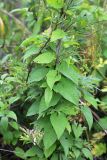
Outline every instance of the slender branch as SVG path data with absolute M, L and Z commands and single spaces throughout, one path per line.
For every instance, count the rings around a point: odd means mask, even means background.
M 39 52 L 37 53 L 40 54 L 45 47 L 46 47 L 49 42 L 51 38 L 51 34 L 45 43 L 41 48 Z
M 94 117 L 98 120 L 101 118 L 91 109 L 91 111 Z
M 14 154 L 15 152 L 10 150 L 4 149 L 0 149 L 0 151 L 2 151 L 12 153 Z
M 107 135 L 107 130 L 104 130 L 104 128 L 100 125 L 99 121 L 100 117 L 91 109 L 94 119 L 97 123 L 103 130 L 105 134 Z

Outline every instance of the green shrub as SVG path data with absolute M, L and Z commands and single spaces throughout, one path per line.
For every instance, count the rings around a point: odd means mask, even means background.
M 43 1 L 37 0 L 28 4 L 28 9 L 13 10 L 12 12 L 20 12 L 24 11 L 26 16 L 30 35 L 22 42 L 18 49 L 18 53 L 23 54 L 23 56 L 17 55 L 15 58 L 11 53 L 6 60 L 1 62 L 0 97 L 0 132 L 2 135 L 5 144 L 14 145 L 16 148 L 14 152 L 16 156 L 22 159 L 37 160 L 68 160 L 72 159 L 77 160 L 81 160 L 85 158 L 92 160 L 93 156 L 91 152 L 93 143 L 90 140 L 95 129 L 94 120 L 96 120 L 96 115 L 95 111 L 99 112 L 98 107 L 101 107 L 102 103 L 96 93 L 96 90 L 101 81 L 105 78 L 107 68 L 100 71 L 106 64 L 105 59 L 98 67 L 97 64 L 101 59 L 102 53 L 100 42 L 100 38 L 97 34 L 98 29 L 101 29 L 102 25 L 98 27 L 96 24 L 99 20 L 101 21 L 107 19 L 103 8 L 99 7 L 98 3 L 94 2 L 75 0 L 77 1 L 61 0 L 49 0 Z M 106 129 L 107 126 L 102 127 L 101 120 L 99 122 L 100 129 Z M 106 152 L 104 147 L 104 151 L 102 154 Z

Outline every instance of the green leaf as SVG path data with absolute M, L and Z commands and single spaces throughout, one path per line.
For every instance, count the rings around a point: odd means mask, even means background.
M 48 86 L 45 90 L 45 102 L 48 107 L 49 105 L 49 104 L 51 100 L 53 95 L 53 92 Z
M 97 157 L 103 156 L 102 155 L 107 153 L 107 148 L 106 143 L 99 143 L 101 142 L 94 144 L 92 151 L 92 154 Z
M 10 97 L 9 100 L 9 104 L 13 104 L 14 103 L 20 99 L 20 96 L 13 96 L 15 97 Z
M 8 118 L 6 117 L 2 117 L 1 120 L 1 125 L 4 131 L 5 130 L 6 131 L 8 127 Z
M 79 125 L 76 123 L 75 122 L 72 126 L 73 131 L 76 138 L 79 138 L 82 134 L 84 129 L 85 128 L 81 127 L 80 123 Z
M 27 150 L 25 155 L 27 156 L 25 157 L 34 157 L 36 154 L 35 150 L 35 146 L 33 146 L 33 147 L 28 150 Z
M 76 159 L 80 160 L 81 159 L 77 159 L 80 158 L 79 157 L 81 153 L 80 150 L 74 147 L 72 149 L 76 158 Z
M 63 113 L 57 114 L 58 113 L 53 113 L 50 118 L 51 122 L 52 125 L 55 131 L 58 138 L 59 139 L 62 135 L 63 134 L 65 129 L 67 125 L 67 121 L 68 122 L 66 117 Z
M 55 142 L 57 138 L 57 137 L 55 133 L 54 129 L 53 129 L 51 124 L 49 120 L 47 124 L 46 124 L 44 129 L 45 129 L 43 140 L 45 148 L 46 149 L 50 148 Z
M 55 54 L 52 52 L 45 52 L 41 54 L 34 59 L 34 62 L 41 64 L 48 64 L 51 63 L 54 59 L 55 61 Z
M 62 8 L 64 4 L 64 0 L 46 0 L 48 4 L 49 5 L 54 8 L 58 9 Z
M 39 109 L 39 114 L 44 111 L 51 107 L 51 106 L 55 106 L 58 102 L 60 98 L 60 96 L 59 95 L 54 93 L 52 98 L 50 104 L 47 106 L 45 102 L 45 98 L 44 95 L 41 99 Z
M 51 106 L 55 106 L 59 101 L 61 97 L 60 95 L 54 92 L 50 105 Z
M 74 116 L 78 114 L 78 110 L 73 106 L 68 106 L 70 105 L 66 106 L 62 106 L 64 107 L 61 109 L 63 113 L 67 114 L 68 115 L 73 115 Z
M 44 151 L 45 157 L 47 158 L 55 151 L 56 147 L 56 145 L 54 143 L 51 147 L 45 150 Z
M 29 77 L 28 81 L 29 83 L 41 81 L 46 75 L 48 71 L 48 69 L 44 67 L 37 67 L 33 68 L 33 69 L 30 74 Z
M 105 47 L 105 50 L 103 52 L 104 57 L 107 58 L 107 49 Z
M 23 13 L 27 13 L 28 9 L 29 8 L 18 8 L 11 10 L 10 13 L 18 12 Z
M 16 114 L 12 111 L 10 111 L 7 113 L 7 117 L 15 120 L 16 122 L 17 120 L 17 118 Z
M 81 110 L 86 119 L 87 123 L 88 123 L 89 129 L 90 130 L 93 124 L 93 116 L 91 111 L 89 107 L 81 107 Z
M 83 148 L 82 151 L 85 157 L 91 159 L 89 160 L 93 160 L 93 158 L 92 154 L 89 149 L 85 148 Z
M 44 116 L 35 121 L 35 124 L 38 125 L 39 129 L 42 130 L 43 129 L 44 131 L 46 127 L 47 128 L 49 124 L 50 126 L 50 117 L 47 115 Z
M 46 78 L 47 76 L 47 83 L 51 90 L 53 87 L 55 82 L 59 81 L 61 78 L 60 74 L 59 76 L 56 70 L 51 70 L 47 73 Z
M 107 116 L 105 117 L 100 119 L 98 123 L 99 123 L 101 127 L 105 130 L 107 130 Z
M 39 114 L 40 114 L 44 111 L 48 109 L 50 106 L 50 105 L 47 106 L 45 102 L 45 98 L 44 95 L 41 99 L 39 109 Z
M 67 115 L 74 115 L 78 114 L 78 110 L 77 107 L 68 102 L 64 102 L 66 103 L 63 103 L 57 106 L 58 107 L 54 110 L 60 111 L 66 114 Z
M 37 41 L 37 40 L 40 36 L 41 35 L 36 36 L 38 35 L 32 35 L 26 39 L 21 43 L 21 47 L 26 47 L 30 45 L 36 41 Z
M 3 133 L 3 137 L 6 142 L 6 143 L 10 144 L 14 139 L 13 134 L 13 132 L 7 130 Z
M 58 155 L 54 153 L 51 158 L 51 160 L 58 160 Z
M 64 38 L 66 35 L 64 31 L 60 29 L 56 29 L 56 30 L 52 32 L 51 41 L 52 42 L 57 40 L 60 39 Z
M 70 134 L 72 129 L 70 124 L 68 120 L 66 128 L 69 134 Z
M 77 106 L 78 106 L 79 102 L 80 93 L 75 84 L 71 81 L 65 78 L 62 78 L 60 82 L 53 88 L 55 92 L 56 92 L 60 93 L 63 97 Z
M 4 112 L 0 111 L 0 118 L 4 116 Z
M 41 149 L 37 146 L 33 146 L 33 147 L 26 151 L 25 156 L 26 157 L 30 157 L 39 156 L 37 157 L 41 158 L 43 157 L 43 153 Z
M 62 62 L 57 68 L 59 72 L 63 74 L 63 75 L 71 80 L 76 84 L 78 84 L 79 76 L 78 72 L 75 67 L 75 66 L 71 64 L 69 66 L 66 62 Z
M 24 150 L 18 147 L 16 147 L 15 150 L 15 154 L 18 158 L 19 157 L 23 159 L 26 159 L 25 154 L 25 152 L 23 151 Z
M 73 143 L 69 134 L 67 132 L 65 133 L 61 136 L 60 141 L 61 144 L 64 149 L 65 154 L 66 158 L 69 153 L 69 150 L 73 144 Z
M 41 49 L 36 47 L 38 46 L 32 45 L 31 46 L 27 48 L 27 50 L 24 55 L 23 58 L 25 60 L 31 56 L 37 54 L 39 51 Z
M 35 101 L 30 107 L 28 110 L 27 115 L 28 116 L 32 116 L 39 113 L 39 102 Z
M 12 120 L 9 124 L 15 129 L 18 130 L 19 128 L 18 124 L 14 121 L 12 123 Z
M 77 46 L 78 48 L 79 44 L 79 43 L 74 40 L 67 40 L 69 41 L 64 41 L 64 47 L 67 48 L 68 48 L 72 46 Z
M 92 95 L 88 92 L 84 92 L 84 99 L 94 106 L 96 108 L 97 108 L 97 104 L 96 99 L 92 96 L 94 95 Z

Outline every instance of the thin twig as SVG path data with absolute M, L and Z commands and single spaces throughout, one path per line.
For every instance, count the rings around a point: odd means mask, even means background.
M 98 120 L 101 118 L 91 109 L 91 111 L 94 117 Z
M 91 109 L 94 119 L 97 123 L 103 130 L 105 134 L 107 135 L 107 130 L 104 130 L 104 128 L 100 125 L 99 121 L 100 117 Z
M 4 149 L 0 149 L 0 151 L 8 152 L 11 153 L 15 153 L 15 152 L 10 150 Z

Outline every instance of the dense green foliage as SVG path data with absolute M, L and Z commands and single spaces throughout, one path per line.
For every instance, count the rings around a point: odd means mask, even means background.
M 106 154 L 107 148 L 105 140 L 107 133 L 107 59 L 107 18 L 106 1 L 94 0 L 41 0 L 23 1 L 19 2 L 16 0 L 14 1 L 4 0 L 4 2 L 0 2 L 0 54 L 1 58 L 0 63 L 0 125 L 1 143 L 0 150 L 10 152 L 15 155 L 10 159 L 16 159 L 16 157 L 27 160 L 82 160 L 85 158 L 91 160 L 95 157 L 98 157 Z

